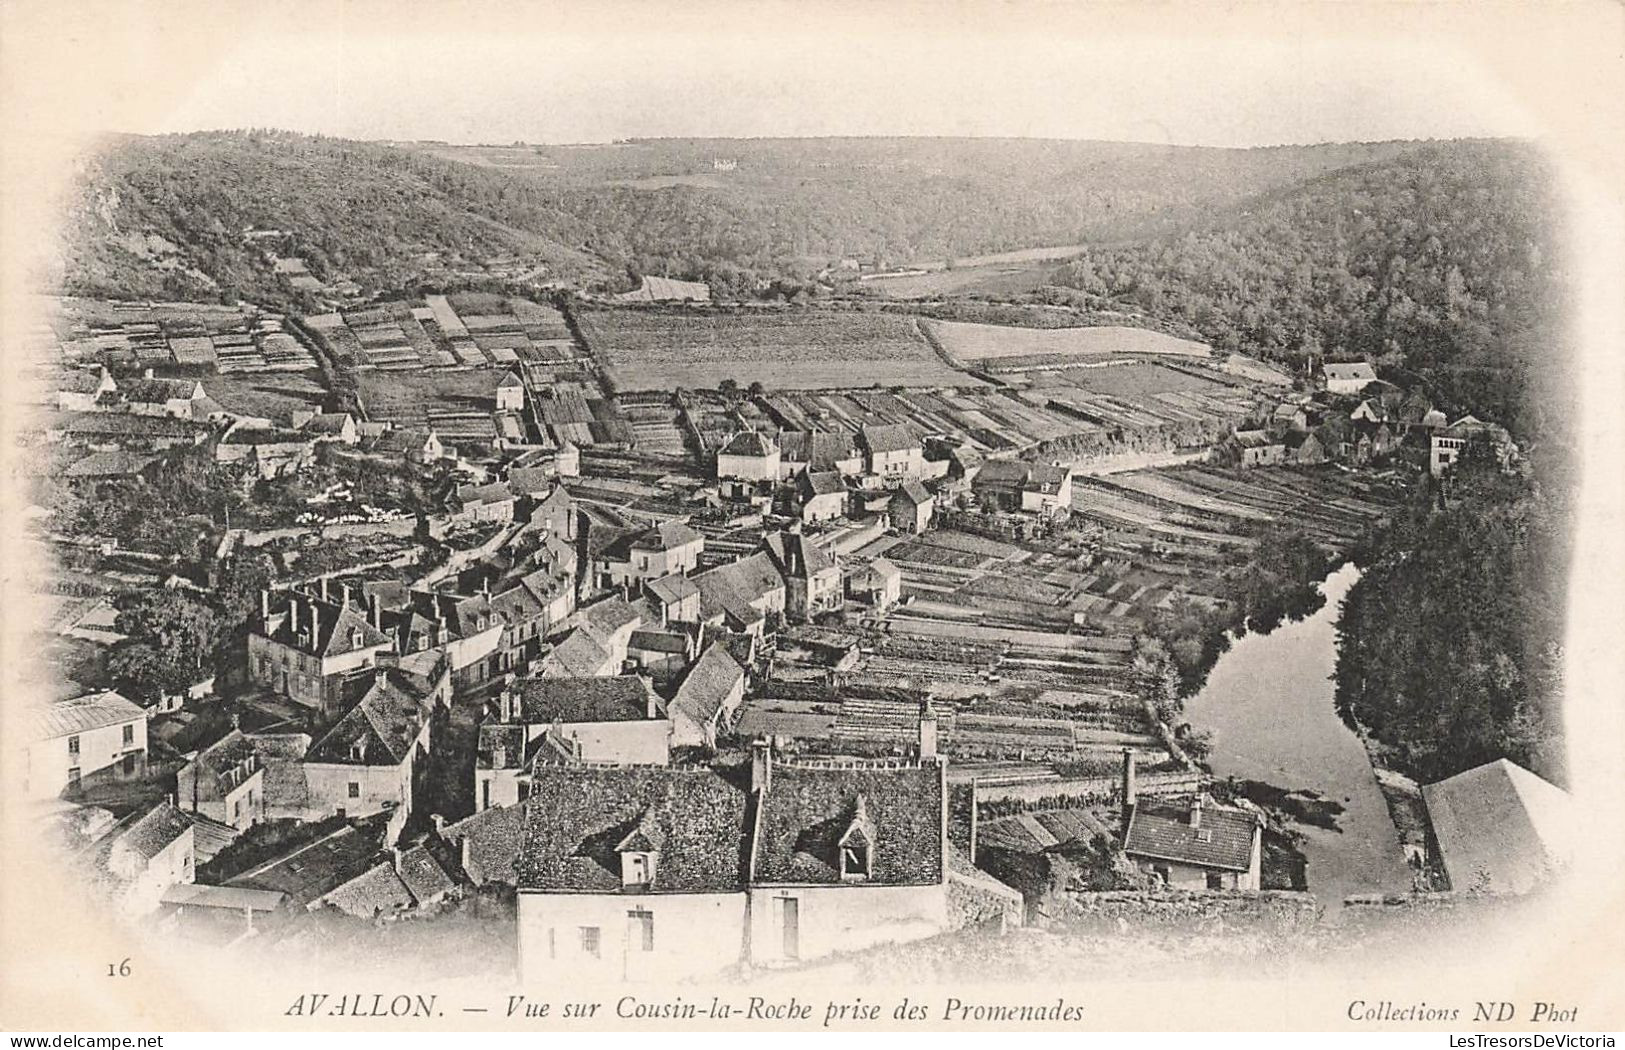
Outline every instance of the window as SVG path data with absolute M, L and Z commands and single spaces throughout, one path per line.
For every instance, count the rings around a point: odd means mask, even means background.
M 124 746 L 131 746 L 134 742 L 134 724 L 127 724 L 122 727 L 122 742 Z
M 350 781 L 347 786 L 347 797 L 353 799 L 360 798 L 360 786 L 358 782 Z
M 841 845 L 840 850 L 841 871 L 843 878 L 866 878 L 869 873 L 869 860 L 867 847 L 859 844 Z
M 240 799 L 233 802 L 232 812 L 234 820 L 239 819 L 241 815 L 241 801 Z
M 123 756 L 122 763 L 122 768 L 123 774 L 127 776 L 132 775 L 136 772 L 136 761 L 137 757 L 135 753 L 130 753 Z
M 630 929 L 629 943 L 633 951 L 651 952 L 654 950 L 654 917 L 652 912 L 641 910 L 633 910 L 628 913 Z
M 1218 872 L 1209 872 L 1206 876 L 1206 887 L 1210 890 L 1220 890 L 1225 889 L 1223 875 Z
M 582 926 L 580 930 L 580 941 L 582 953 L 597 958 L 600 954 L 600 928 L 595 926 Z
M 76 735 L 68 737 L 68 751 L 70 755 L 76 755 L 80 754 L 80 737 Z
M 68 787 L 71 789 L 76 789 L 80 786 L 81 776 L 81 770 L 77 767 L 73 767 L 68 770 Z

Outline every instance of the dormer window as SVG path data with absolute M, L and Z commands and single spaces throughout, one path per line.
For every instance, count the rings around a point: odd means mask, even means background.
M 353 648 L 361 648 L 363 641 L 363 631 L 359 628 L 353 628 L 351 634 L 351 643 Z
M 852 820 L 837 843 L 840 875 L 843 881 L 863 881 L 871 876 L 873 863 L 874 827 L 867 813 L 864 797 L 859 795 L 854 803 Z
M 624 889 L 646 889 L 652 884 L 656 854 L 651 851 L 621 851 L 622 883 Z
M 620 859 L 623 892 L 644 892 L 651 888 L 655 880 L 660 848 L 664 840 L 664 834 L 653 810 L 645 810 L 631 829 L 615 846 Z

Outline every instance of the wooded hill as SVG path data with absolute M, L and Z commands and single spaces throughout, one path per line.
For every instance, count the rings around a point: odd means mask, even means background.
M 749 293 L 759 280 L 803 277 L 847 255 L 892 264 L 1049 245 L 1142 238 L 1182 227 L 1204 215 L 1348 166 L 1406 154 L 1414 142 L 1227 150 L 1039 140 L 919 139 L 658 140 L 593 147 L 463 147 L 367 143 L 275 132 L 213 132 L 113 139 L 83 172 L 68 222 L 66 286 L 90 294 L 216 298 L 222 293 L 268 298 L 285 293 L 241 235 L 247 227 L 286 230 L 317 276 L 340 273 L 371 285 L 397 287 L 424 269 L 423 254 L 437 251 L 448 262 L 518 257 L 539 262 L 564 281 L 625 280 L 627 270 L 706 280 L 723 293 Z M 737 167 L 716 173 L 712 163 L 726 159 Z

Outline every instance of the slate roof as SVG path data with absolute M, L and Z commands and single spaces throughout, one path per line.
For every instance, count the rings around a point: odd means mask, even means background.
M 807 579 L 835 567 L 835 562 L 824 549 L 801 534 L 789 532 L 778 532 L 765 537 L 764 544 L 783 577 L 794 576 Z
M 262 626 L 262 633 L 274 640 L 314 655 L 329 657 L 343 655 L 358 649 L 374 648 L 391 644 L 391 639 L 371 624 L 360 607 L 326 601 L 301 594 L 289 594 L 281 612 L 273 614 L 271 624 Z M 313 612 L 317 615 L 317 630 L 313 645 L 306 630 Z M 289 607 L 298 603 L 298 631 L 292 628 Z
M 309 432 L 332 436 L 337 436 L 343 433 L 347 425 L 353 425 L 353 418 L 347 413 L 319 413 L 307 421 L 300 429 Z
M 649 592 L 664 604 L 675 604 L 695 595 L 699 594 L 699 587 L 683 573 L 677 572 L 651 581 L 646 585 Z
M 432 429 L 419 427 L 394 427 L 375 437 L 368 446 L 369 450 L 379 452 L 396 452 L 401 453 L 422 451 L 434 434 Z
M 146 861 L 150 861 L 184 835 L 192 826 L 186 815 L 166 799 L 138 816 L 133 814 L 114 828 L 103 841 L 109 851 L 114 848 L 134 854 Z
M 630 768 L 616 769 L 541 767 L 535 770 L 520 854 L 515 864 L 520 890 L 577 893 L 622 893 L 619 846 L 635 831 L 660 838 L 661 847 L 648 893 L 722 893 L 742 891 L 745 886 L 744 857 L 746 793 L 711 769 Z
M 67 413 L 55 423 L 54 428 L 69 434 L 116 437 L 138 437 L 154 439 L 185 437 L 202 432 L 200 426 L 189 421 L 168 416 L 158 416 L 122 413 L 96 412 Z
M 1524 892 L 1536 887 L 1567 861 L 1574 831 L 1574 806 L 1569 794 L 1511 761 L 1504 759 L 1482 765 L 1421 789 L 1451 887 L 1457 891 Z
M 400 878 L 417 902 L 422 903 L 443 895 L 456 887 L 461 869 L 446 847 L 430 838 L 421 843 L 401 851 L 397 871 Z
M 399 673 L 386 672 L 367 692 L 363 698 L 311 747 L 305 758 L 306 763 L 376 766 L 398 766 L 408 757 L 429 716 L 429 706 L 411 689 L 404 686 Z
M 762 551 L 731 563 L 716 567 L 692 578 L 701 591 L 702 616 L 708 618 L 727 612 L 749 623 L 760 615 L 751 610 L 751 603 L 784 588 L 784 581 L 768 552 Z
M 636 631 L 632 634 L 628 648 L 648 652 L 659 652 L 678 655 L 688 652 L 689 637 L 678 631 L 649 629 Z
M 479 726 L 476 747 L 476 769 L 521 769 L 525 763 L 527 747 L 526 726 L 494 723 L 484 723 Z
M 719 455 L 724 455 L 759 458 L 769 456 L 777 449 L 771 439 L 752 430 L 744 430 L 737 434 L 720 450 Z
M 606 638 L 625 628 L 641 621 L 643 617 L 640 611 L 632 604 L 619 597 L 611 597 L 580 609 L 582 625 L 598 638 Z
M 34 739 L 42 741 L 90 731 L 96 729 L 144 719 L 145 713 L 142 708 L 115 691 L 107 690 L 54 701 L 39 708 L 35 717 Z
M 447 842 L 461 847 L 461 862 L 470 880 L 477 884 L 496 882 L 512 885 L 518 881 L 514 866 L 522 846 L 525 828 L 534 804 L 528 800 L 516 806 L 500 806 L 489 808 L 455 823 L 446 825 L 440 834 Z
M 391 862 L 386 860 L 376 864 L 321 896 L 320 900 L 325 904 L 330 904 L 349 914 L 370 919 L 380 913 L 386 914 L 411 908 L 415 902 L 411 892 L 395 871 Z
M 789 432 L 779 435 L 783 458 L 793 462 L 806 463 L 810 470 L 826 471 L 835 469 L 836 463 L 854 458 L 856 453 L 850 432 L 831 433 L 808 431 L 804 432 Z
M 806 768 L 774 761 L 769 786 L 760 803 L 757 839 L 753 845 L 752 882 L 770 884 L 842 884 L 838 844 L 856 821 L 872 839 L 872 864 L 867 885 L 929 885 L 944 879 L 943 826 L 945 800 L 940 767 L 866 768 Z
M 1329 363 L 1324 366 L 1324 376 L 1329 381 L 1362 381 L 1366 382 L 1375 381 L 1377 377 L 1372 365 L 1366 362 L 1349 362 L 1347 363 Z
M 521 680 L 514 685 L 519 695 L 521 719 L 529 725 L 550 723 L 556 720 L 565 723 L 625 721 L 642 720 L 648 718 L 649 692 L 644 680 L 634 674 L 611 677 L 554 677 Z
M 198 396 L 198 385 L 195 380 L 172 379 L 138 379 L 125 381 L 119 389 L 126 401 L 133 403 L 162 403 L 172 400 L 192 400 Z
M 820 471 L 808 470 L 802 474 L 798 480 L 798 487 L 803 498 L 810 499 L 820 496 L 843 494 L 847 490 L 840 474 L 834 471 Z
M 1152 859 L 1168 860 L 1208 868 L 1245 871 L 1250 867 L 1252 835 L 1258 824 L 1257 815 L 1246 810 L 1218 806 L 1204 799 L 1199 827 L 1190 824 L 1191 806 L 1146 799 L 1135 805 L 1124 840 L 1123 852 Z
M 891 498 L 893 500 L 903 499 L 915 507 L 923 506 L 934 498 L 917 480 L 909 480 L 895 490 Z
M 506 481 L 499 481 L 487 484 L 460 486 L 455 491 L 456 502 L 463 507 L 468 507 L 506 502 L 516 498 Z
M 160 460 L 160 455 L 141 454 L 120 450 L 94 452 L 74 462 L 63 471 L 64 476 L 86 478 L 113 477 L 132 477 L 142 473 Z
M 555 667 L 567 675 L 578 676 L 595 676 L 603 670 L 610 657 L 585 628 L 577 628 L 543 657 L 544 663 Z
M 860 439 L 867 450 L 871 453 L 884 453 L 921 448 L 921 442 L 905 424 L 886 424 L 888 425 L 865 426 L 860 431 Z
M 343 885 L 369 868 L 379 848 L 381 823 L 370 827 L 347 825 L 329 836 L 300 846 L 269 862 L 228 880 L 227 885 L 283 892 L 304 906 Z
M 707 723 L 716 718 L 725 698 L 745 677 L 745 671 L 733 658 L 725 647 L 713 644 L 702 653 L 683 681 L 672 701 L 670 708 L 673 715 L 680 713 L 696 722 Z

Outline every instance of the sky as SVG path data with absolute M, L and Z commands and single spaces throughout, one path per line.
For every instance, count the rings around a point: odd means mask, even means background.
M 145 133 L 256 126 L 374 139 L 441 139 L 453 142 L 598 142 L 640 136 L 961 135 L 1112 139 L 1220 146 L 1541 133 L 1541 114 L 1519 97 L 1518 75 L 1539 78 L 1540 34 L 1553 31 L 1525 5 L 1333 4 L 1201 5 L 996 2 L 909 4 L 665 2 L 377 4 L 366 0 L 195 4 L 133 1 L 126 5 L 68 6 L 41 23 L 80 83 L 64 85 L 62 113 L 84 127 Z

